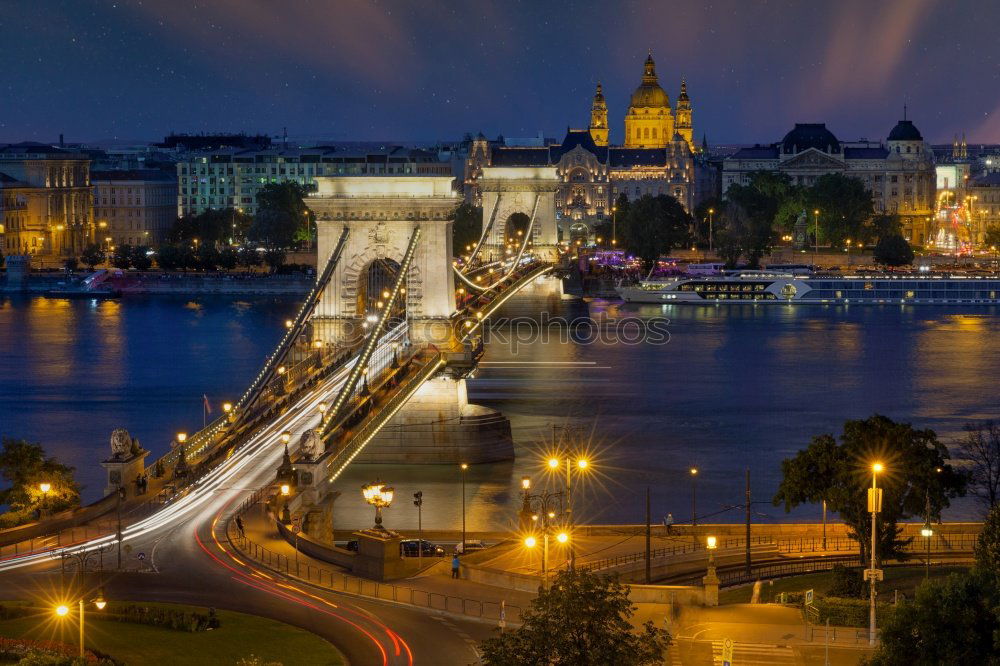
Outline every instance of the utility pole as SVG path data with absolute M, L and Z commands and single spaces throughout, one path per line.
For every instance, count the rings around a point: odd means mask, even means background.
M 751 574 L 751 496 L 750 473 L 750 469 L 746 468 L 745 510 L 746 520 L 746 533 L 745 556 L 745 570 L 748 578 Z
M 421 490 L 413 494 L 414 500 L 414 504 L 418 509 L 418 568 L 422 568 L 422 492 Z
M 651 521 L 650 498 L 650 488 L 648 485 L 646 489 L 645 519 L 645 578 L 646 584 L 651 584 Z
M 120 485 L 118 489 L 118 497 L 116 506 L 117 518 L 117 530 L 116 534 L 117 546 L 117 567 L 120 572 L 122 566 L 122 562 L 121 553 L 123 536 L 121 518 L 121 505 L 125 495 L 126 490 L 124 485 Z

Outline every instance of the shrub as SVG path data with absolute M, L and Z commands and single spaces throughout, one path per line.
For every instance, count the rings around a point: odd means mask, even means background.
M 831 625 L 841 626 L 864 627 L 868 625 L 870 604 L 869 600 L 832 597 L 824 597 L 816 600 L 814 605 L 819 612 L 818 624 L 824 624 L 828 618 Z M 884 623 L 895 609 L 894 605 L 886 604 L 876 604 L 877 620 L 880 626 Z
M 840 564 L 835 564 L 831 571 L 832 577 L 831 587 L 826 594 L 831 597 L 850 598 L 860 598 L 864 596 L 864 582 L 861 568 L 851 567 L 847 567 Z
M 122 606 L 118 605 L 109 605 L 108 610 L 104 617 L 110 621 L 114 621 L 155 626 L 193 633 L 218 628 L 221 624 L 213 608 L 208 614 L 190 611 L 142 606 L 131 604 Z

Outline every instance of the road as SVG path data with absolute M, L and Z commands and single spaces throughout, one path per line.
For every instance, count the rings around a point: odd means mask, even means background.
M 273 479 L 282 454 L 281 434 L 288 430 L 295 437 L 318 424 L 320 403 L 332 400 L 350 368 L 345 367 L 296 403 L 292 409 L 265 427 L 231 458 L 207 475 L 185 496 L 124 530 L 125 543 L 131 547 L 133 564 L 139 552 L 148 556 L 143 562 L 151 572 L 114 574 L 106 582 L 105 592 L 109 599 L 179 602 L 218 607 L 270 617 L 313 632 L 333 642 L 354 665 L 472 664 L 479 660 L 473 644 L 491 634 L 492 626 L 473 620 L 455 619 L 385 602 L 361 599 L 288 581 L 239 558 L 217 535 L 229 511 L 256 489 Z M 52 573 L 60 568 L 50 555 L 36 554 L 0 562 L 0 586 L 18 596 L 50 598 L 59 585 Z M 106 537 L 90 541 L 85 548 L 113 547 L 113 538 Z M 294 665 L 294 655 L 288 655 L 284 663 Z

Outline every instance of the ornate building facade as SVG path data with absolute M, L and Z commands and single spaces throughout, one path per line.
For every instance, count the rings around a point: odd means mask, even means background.
M 43 144 L 27 142 L 0 146 L 0 226 L 3 236 L 0 245 L 4 254 L 27 254 L 57 257 L 79 256 L 83 249 L 94 240 L 94 228 L 90 174 L 90 159 L 87 155 Z
M 922 245 L 930 241 L 933 234 L 936 192 L 936 173 L 933 152 L 911 121 L 903 119 L 892 128 L 885 143 L 864 141 L 842 142 L 823 124 L 797 124 L 780 142 L 741 149 L 724 160 L 722 182 L 723 196 L 731 185 L 748 183 L 751 174 L 757 170 L 788 174 L 794 184 L 810 186 L 823 174 L 838 173 L 860 179 L 871 194 L 876 212 L 899 215 L 905 237 L 915 244 Z
M 641 82 L 632 95 L 624 120 L 624 142 L 620 145 L 611 145 L 607 106 L 602 85 L 598 83 L 591 105 L 588 129 L 568 129 L 561 142 L 549 141 L 547 145 L 530 147 L 506 145 L 502 138 L 492 142 L 481 134 L 471 142 L 465 166 L 466 199 L 477 205 L 482 205 L 478 184 L 484 166 L 555 166 L 561 182 L 555 201 L 562 239 L 589 235 L 596 224 L 612 214 L 611 209 L 618 195 L 625 194 L 631 200 L 647 195 L 671 195 L 689 211 L 693 211 L 703 192 L 710 189 L 695 186 L 699 178 L 712 178 L 708 168 L 700 158 L 700 151 L 693 143 L 693 113 L 686 82 L 682 80 L 675 115 L 667 94 L 659 85 L 652 55 L 645 60 Z

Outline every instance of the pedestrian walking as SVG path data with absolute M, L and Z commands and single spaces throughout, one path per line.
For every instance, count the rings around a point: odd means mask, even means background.
M 235 520 L 239 535 L 241 538 L 245 538 L 245 530 L 243 522 L 241 517 L 237 516 Z
M 454 553 L 452 561 L 452 579 L 459 579 L 460 562 L 459 557 L 457 553 Z
M 674 523 L 674 519 L 672 513 L 668 513 L 666 517 L 662 520 L 665 527 L 666 532 L 668 535 L 671 533 L 672 527 Z

